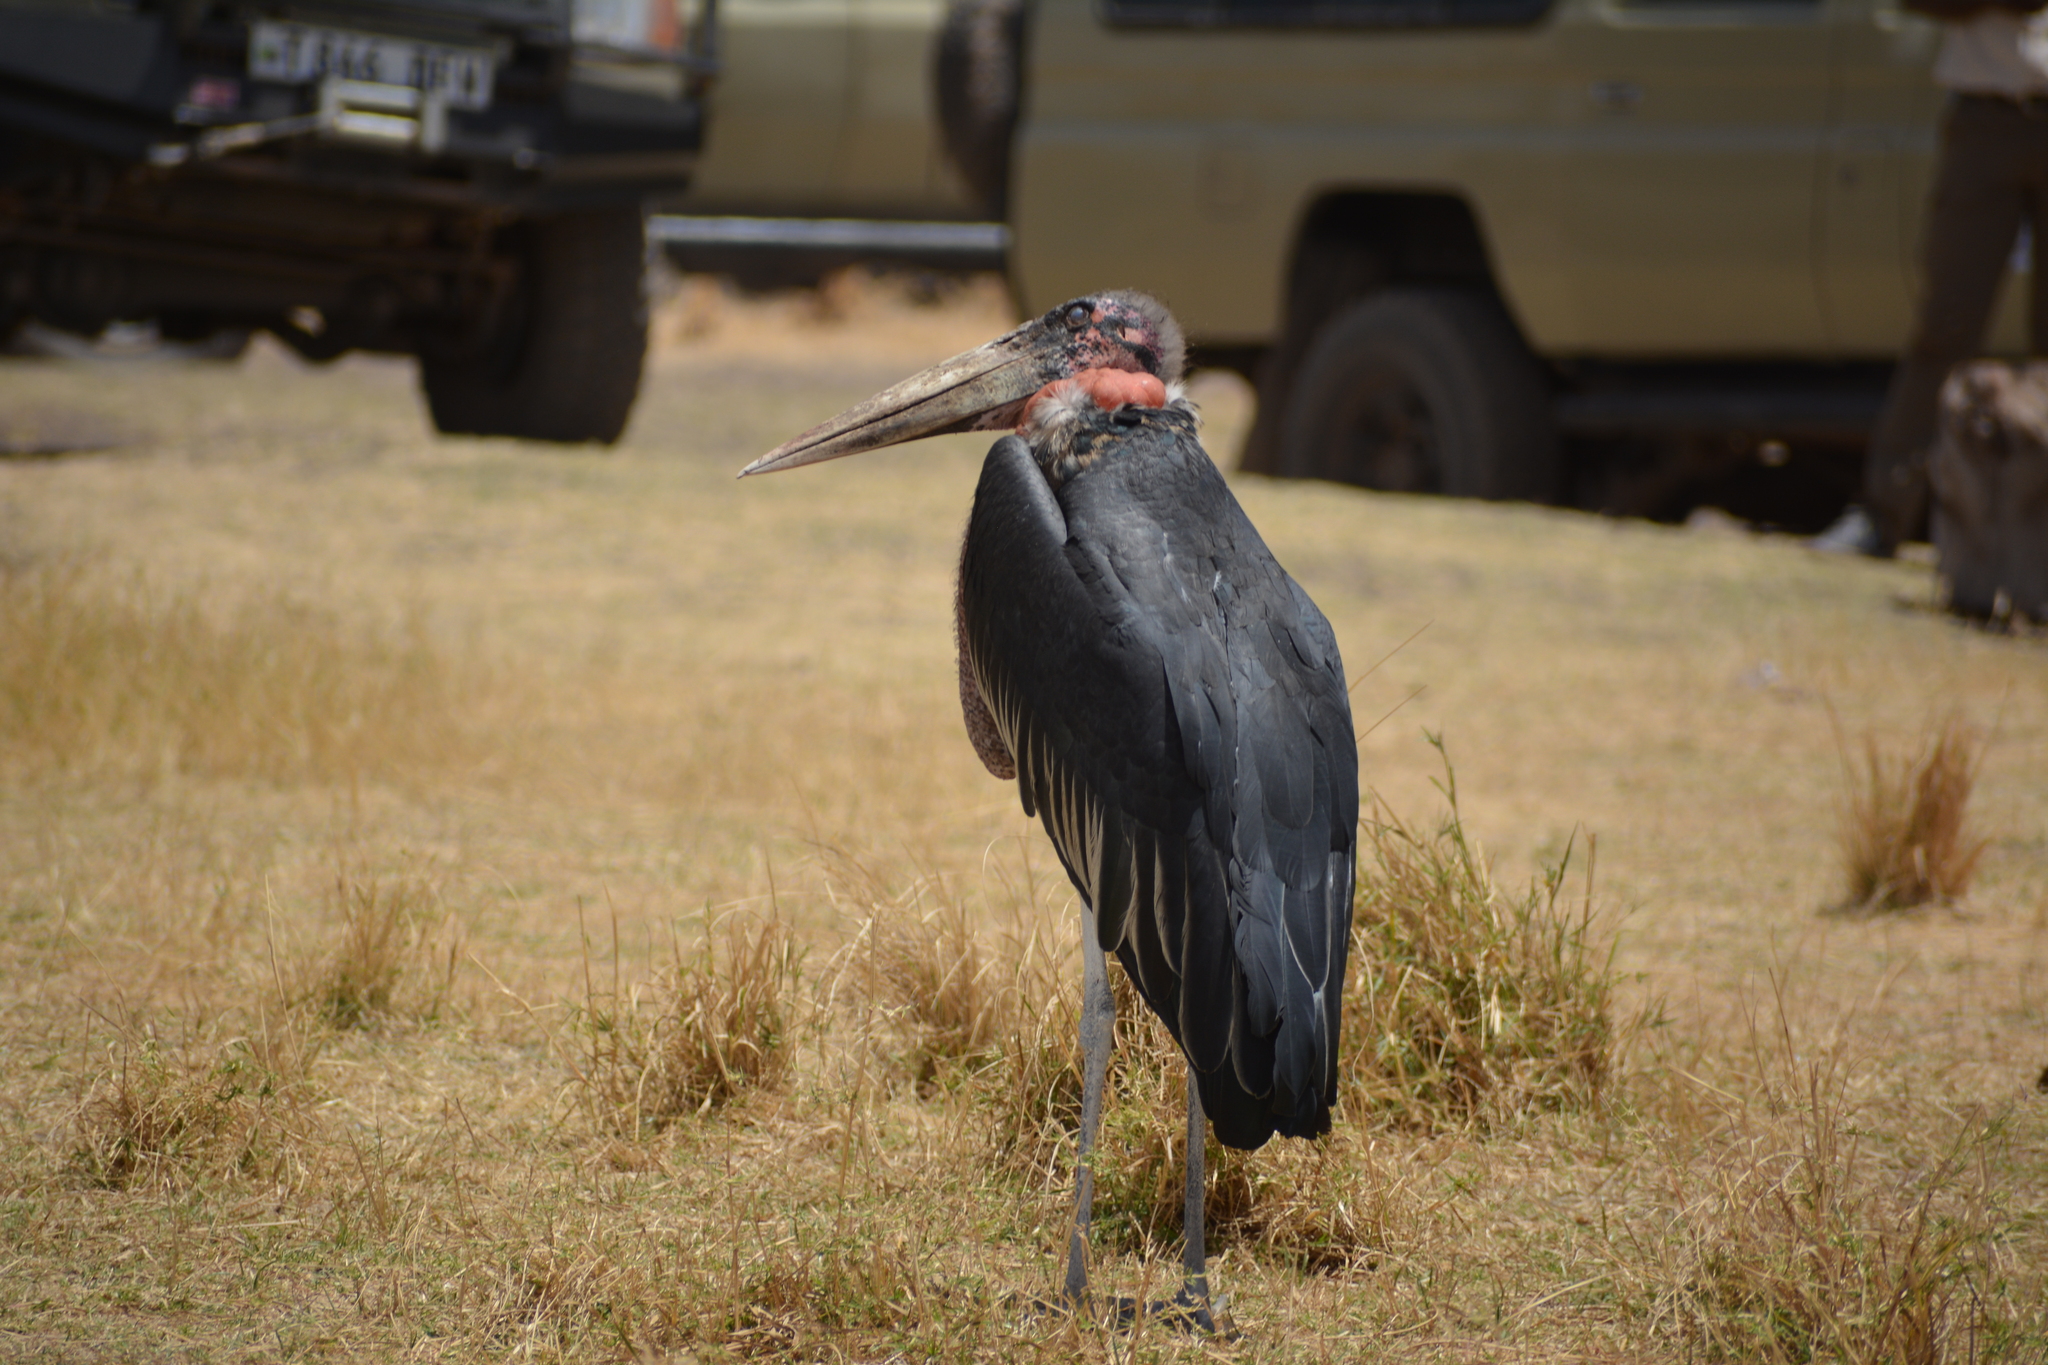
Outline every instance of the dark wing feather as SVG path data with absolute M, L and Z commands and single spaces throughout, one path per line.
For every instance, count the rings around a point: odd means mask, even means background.
M 1179 405 L 1131 419 L 1093 446 L 1095 458 L 1054 493 L 1021 440 L 999 440 L 986 458 L 960 566 L 963 637 L 974 679 L 1016 762 L 1022 804 L 1042 820 L 1070 878 L 1096 912 L 1098 933 L 1188 1053 L 1219 1140 L 1254 1148 L 1271 1134 L 1310 1135 L 1326 1130 L 1335 1089 L 1337 1021 L 1348 934 L 1357 805 L 1356 759 L 1341 661 L 1328 622 L 1278 566 L 1194 438 L 1192 415 Z

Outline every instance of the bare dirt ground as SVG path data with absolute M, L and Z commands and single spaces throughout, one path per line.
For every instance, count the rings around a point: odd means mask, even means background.
M 236 365 L 8 362 L 0 372 L 0 429 L 45 432 L 0 465 L 0 1357 L 48 1360 L 1145 1358 L 1210 1353 L 1260 1359 L 2048 1361 L 2048 731 L 2048 643 L 1970 629 L 1936 612 L 1926 565 L 1843 562 L 1709 521 L 1692 530 L 1241 478 L 1237 492 L 1277 554 L 1331 617 L 1355 677 L 1363 780 L 1396 816 L 1433 829 L 1443 808 L 1434 731 L 1449 747 L 1466 831 L 1484 844 L 1505 898 L 1571 849 L 1575 906 L 1595 835 L 1594 940 L 1614 947 L 1613 1047 L 1589 1098 L 1441 1116 L 1353 1111 L 1328 1143 L 1259 1154 L 1211 1251 L 1240 1341 L 1112 1331 L 1030 1309 L 1053 1285 L 1072 1170 L 1019 1065 L 1075 994 L 1073 898 L 1040 835 L 964 742 L 954 693 L 950 574 L 985 440 L 959 437 L 737 484 L 744 461 L 877 388 L 1010 324 L 989 284 L 921 304 L 880 285 L 748 303 L 693 280 L 670 302 L 629 439 L 609 453 L 433 437 L 406 364 L 358 358 L 317 370 L 263 345 Z M 1866 739 L 1906 752 L 1957 712 L 1988 737 L 1970 811 L 1988 845 L 1972 891 L 1957 905 L 1883 917 L 1835 914 L 1845 773 Z M 1172 1163 L 1153 1163 L 1111 1204 L 1098 1272 L 1112 1292 L 1155 1298 L 1173 1285 Z M 1240 381 L 1198 376 L 1210 448 L 1226 461 L 1250 413 Z M 1131 1080 L 1106 1145 L 1149 1139 Z

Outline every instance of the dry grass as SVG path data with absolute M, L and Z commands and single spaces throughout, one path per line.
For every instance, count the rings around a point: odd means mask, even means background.
M 2038 644 L 1951 627 L 1910 565 L 1828 562 L 1764 540 L 1242 480 L 1252 519 L 1330 615 L 1355 667 L 1435 622 L 1356 690 L 1365 735 L 1361 773 L 1381 799 L 1365 832 L 1342 1116 L 1328 1140 L 1212 1157 L 1213 1275 L 1246 1339 L 1236 1347 L 1033 1315 L 1056 1283 L 1071 1193 L 1079 917 L 1040 835 L 959 737 L 948 580 L 985 441 L 965 439 L 734 485 L 736 467 L 831 410 L 995 330 L 992 290 L 931 309 L 858 280 L 824 300 L 699 297 L 715 314 L 659 352 L 633 436 L 609 455 L 425 438 L 409 371 L 377 361 L 310 370 L 263 348 L 238 368 L 0 366 L 0 405 L 22 398 L 145 435 L 118 454 L 0 464 L 0 559 L 8 564 L 0 776 L 0 1357 L 32 1359 L 807 1360 L 1327 1360 L 2024 1365 L 2048 1359 L 2048 1114 L 2033 1088 L 2048 1042 L 2048 671 Z M 2000 716 L 1999 745 L 1969 763 L 1984 846 L 1965 916 L 1813 916 L 1835 894 L 1840 759 L 1827 712 L 1855 733 L 1903 733 L 1945 709 Z M 1126 998 L 1101 1153 L 1104 1208 L 1094 1272 L 1105 1293 L 1156 1299 L 1177 1281 L 1182 1072 L 1164 1033 Z M 1220 449 L 1246 416 L 1239 387 L 1196 384 Z M 1598 905 L 1587 905 L 1584 828 L 1599 831 Z M 1415 727 L 1454 737 L 1456 804 L 1440 757 Z
M 1368 824 L 1349 972 L 1340 1086 L 1347 1123 L 1432 1130 L 1511 1121 L 1535 1109 L 1587 1108 L 1597 1099 L 1623 1029 L 1613 1019 L 1616 977 L 1591 928 L 1591 877 L 1578 913 L 1559 911 L 1562 866 L 1518 899 L 1501 894 L 1459 817 L 1454 773 L 1445 757 L 1446 816 L 1434 836 L 1419 836 L 1384 808 Z M 1001 934 L 977 932 L 973 905 L 942 879 L 923 875 L 902 886 L 842 850 L 827 850 L 828 885 L 859 926 L 837 960 L 828 993 L 923 1099 L 962 1085 L 981 1115 L 996 1160 L 1048 1191 L 1068 1181 L 1082 1088 L 1076 1005 L 1077 954 L 1055 949 L 1020 917 L 1016 887 L 1005 888 L 1009 923 Z M 1182 1229 L 1186 1066 L 1176 1043 L 1118 970 L 1116 1035 L 1097 1159 L 1097 1235 L 1105 1246 L 1140 1256 L 1163 1256 Z M 1358 1154 L 1339 1139 L 1305 1148 L 1280 1141 L 1253 1155 L 1208 1146 L 1206 1211 L 1214 1248 L 1247 1245 L 1326 1272 L 1362 1263 L 1387 1245 L 1387 1202 L 1354 1187 Z
M 334 946 L 318 959 L 288 996 L 294 1004 L 310 1006 L 322 1023 L 337 1029 L 358 1028 L 401 1009 L 411 1017 L 431 1022 L 447 1002 L 457 967 L 462 938 L 448 923 L 436 887 L 420 872 L 381 875 L 375 868 L 340 857 L 325 918 L 338 926 Z
M 1668 1126 L 1656 1138 L 1669 1207 L 1655 1214 L 1664 1250 L 1646 1285 L 1658 1312 L 1701 1360 L 1915 1365 L 2033 1358 L 2041 1343 L 2012 1316 L 2014 1229 L 1996 1166 L 2009 1138 L 2007 1117 L 1981 1108 L 1957 1116 L 1933 1112 L 1905 1097 L 1871 1092 L 1868 1060 L 1849 1056 L 1837 1040 L 1796 1037 L 1779 975 L 1771 1001 L 1747 1017 L 1749 1041 L 1737 1058 L 1693 1058 L 1665 1074 L 1671 1091 L 1648 1102 Z M 1917 1110 L 1924 1129 L 1906 1118 Z
M 824 849 L 829 895 L 859 926 L 837 956 L 828 993 L 879 1046 L 884 1063 L 907 1074 L 920 1093 L 955 1084 L 999 1055 L 999 1043 L 1043 1002 L 1045 977 L 1029 972 L 1030 948 L 1013 938 L 994 947 L 975 928 L 972 907 L 940 878 L 918 877 L 905 887 L 893 887 L 881 870 L 841 849 Z
M 1560 906 L 1573 848 L 1518 896 L 1503 892 L 1460 813 L 1455 773 L 1439 735 L 1427 739 L 1445 760 L 1441 792 L 1447 807 L 1434 833 L 1421 834 L 1377 798 L 1366 815 L 1344 1026 L 1351 1052 L 1341 1080 L 1348 1118 L 1439 1126 L 1517 1115 L 1531 1108 L 1582 1108 L 1598 1099 L 1623 1028 L 1615 1017 L 1617 985 L 1610 948 L 1594 935 L 1591 848 L 1580 907 Z
M 85 773 L 97 770 L 333 782 L 383 778 L 458 761 L 475 750 L 471 727 L 482 676 L 453 662 L 415 618 L 393 633 L 346 624 L 333 611 L 263 590 L 237 605 L 215 607 L 199 591 L 161 587 L 140 574 L 88 559 L 66 557 L 11 565 L 0 559 L 0 761 L 10 768 Z
M 1380 803 L 1362 826 L 1361 863 L 1346 984 L 1339 1089 L 1345 1127 L 1437 1131 L 1516 1122 L 1539 1110 L 1587 1109 L 1597 1101 L 1621 1039 L 1636 1030 L 1614 1019 L 1617 985 L 1610 954 L 1593 933 L 1591 872 L 1577 913 L 1557 905 L 1566 870 L 1561 864 L 1519 898 L 1501 893 L 1459 814 L 1455 773 L 1438 737 L 1428 737 L 1444 760 L 1444 817 L 1434 835 L 1420 836 Z M 1206 1210 L 1214 1247 L 1244 1243 L 1324 1273 L 1362 1264 L 1390 1245 L 1389 1223 L 1399 1216 L 1380 1190 L 1358 1185 L 1358 1148 L 1335 1137 L 1318 1145 L 1277 1142 L 1251 1155 L 1208 1144 Z M 1118 1038 L 1097 1163 L 1103 1235 L 1130 1251 L 1161 1255 L 1181 1229 L 1186 1066 L 1168 1032 L 1118 974 Z M 1055 1093 L 1078 1097 L 1077 1058 L 1061 1071 Z M 1056 1132 L 1062 1145 L 1072 1138 L 1072 1118 Z
M 967 349 L 1013 327 L 1008 295 L 1001 281 L 991 276 L 963 278 L 853 267 L 833 272 L 818 289 L 747 298 L 727 280 L 697 276 L 661 278 L 651 341 L 658 354 L 715 351 L 722 355 L 798 355 L 847 346 L 903 354 L 910 364 Z
M 585 1002 L 572 1026 L 582 1054 L 572 1065 L 576 1089 L 597 1130 L 629 1138 L 660 1132 L 678 1121 L 733 1102 L 752 1091 L 775 1087 L 789 1071 L 802 1002 L 797 995 L 802 951 L 781 919 L 752 920 L 730 913 L 688 946 L 672 937 L 670 962 L 652 981 L 622 988 L 618 978 L 618 945 L 614 937 L 609 989 L 595 984 L 586 955 Z
M 165 1046 L 149 1023 L 132 1023 L 110 1044 L 108 1062 L 80 1099 L 71 1126 L 71 1168 L 89 1184 L 114 1189 L 182 1190 L 211 1176 L 269 1176 L 305 1123 L 304 1075 L 282 1075 L 265 1063 L 247 1038 L 207 1038 L 183 1045 Z
M 1846 908 L 1862 912 L 1908 909 L 1934 902 L 1951 904 L 1966 893 L 1989 843 L 1969 825 L 1969 801 L 1984 755 L 1984 736 L 1960 716 L 1951 714 L 1909 756 L 1885 752 L 1875 735 L 1865 735 L 1861 771 L 1844 758 L 1847 792 L 1841 822 L 1841 852 L 1847 888 Z

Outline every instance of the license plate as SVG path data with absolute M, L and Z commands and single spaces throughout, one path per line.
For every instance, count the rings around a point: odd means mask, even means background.
M 251 78 L 291 83 L 309 82 L 331 75 L 345 79 L 405 86 L 444 96 L 449 107 L 474 111 L 489 107 L 495 66 L 491 51 L 442 46 L 389 37 L 273 21 L 257 21 L 251 28 L 248 68 Z

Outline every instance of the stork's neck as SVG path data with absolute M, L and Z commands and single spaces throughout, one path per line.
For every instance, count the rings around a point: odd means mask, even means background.
M 1167 385 L 1154 374 L 1108 368 L 1091 368 L 1044 386 L 1025 403 L 1018 432 L 1031 445 L 1050 428 L 1087 413 L 1090 406 L 1107 412 L 1123 405 L 1151 408 L 1163 407 L 1168 400 Z
M 1018 429 L 1047 480 L 1055 490 L 1113 448 L 1117 441 L 1157 417 L 1171 417 L 1191 435 L 1196 419 L 1192 408 L 1181 397 L 1179 384 L 1169 386 L 1153 374 L 1104 368 L 1088 370 L 1045 386 L 1028 400 Z

